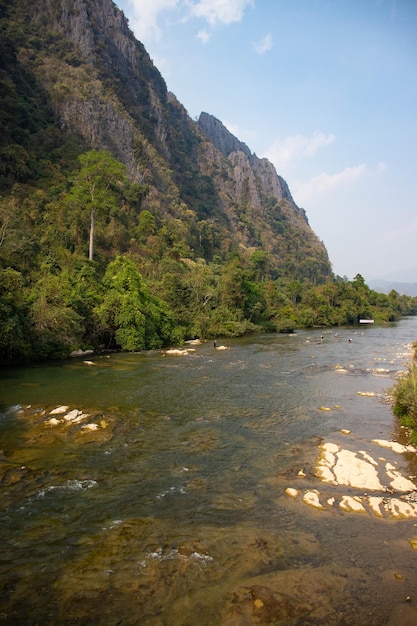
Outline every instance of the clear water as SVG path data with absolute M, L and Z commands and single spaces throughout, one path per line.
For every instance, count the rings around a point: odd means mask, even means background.
M 372 438 L 404 439 L 389 405 L 382 399 L 410 358 L 410 344 L 417 339 L 417 318 L 407 318 L 396 325 L 327 331 L 300 332 L 293 336 L 270 335 L 223 341 L 228 350 L 215 349 L 210 342 L 197 346 L 185 356 L 174 356 L 159 352 L 93 357 L 90 365 L 81 359 L 50 365 L 0 371 L 0 473 L 2 497 L 0 503 L 0 624 L 188 625 L 345 625 L 417 624 L 417 555 L 408 541 L 417 535 L 416 520 L 397 521 L 335 511 L 318 511 L 283 495 L 287 486 L 321 488 L 313 470 L 319 443 L 326 438 L 341 439 L 340 429 L 350 429 L 352 445 L 364 450 Z M 78 423 L 49 424 L 50 411 L 61 404 L 90 415 Z M 417 474 L 417 462 L 411 454 L 400 461 L 406 476 Z M 96 424 L 96 431 L 83 428 L 84 424 Z M 377 394 L 371 397 L 358 395 L 358 391 Z M 298 478 L 300 468 L 307 477 Z

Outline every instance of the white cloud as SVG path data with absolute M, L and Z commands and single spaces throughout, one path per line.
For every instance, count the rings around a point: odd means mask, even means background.
M 197 2 L 189 2 L 191 16 L 205 19 L 212 26 L 219 24 L 226 24 L 242 21 L 245 9 L 249 6 L 253 6 L 254 4 L 253 0 L 200 0 Z
M 142 41 L 151 40 L 156 40 L 160 39 L 162 33 L 158 23 L 158 17 L 161 12 L 175 9 L 179 5 L 181 0 L 151 0 L 129 0 L 129 4 L 132 8 L 134 17 L 131 21 L 131 26 L 134 31 L 137 38 Z
M 386 163 L 378 163 L 374 171 L 365 164 L 361 164 L 354 166 L 345 168 L 341 171 L 335 174 L 330 174 L 323 172 L 306 182 L 297 183 L 293 184 L 294 196 L 301 205 L 306 205 L 318 196 L 322 197 L 326 194 L 346 188 L 351 186 L 366 176 L 373 175 L 382 175 L 387 169 Z
M 197 38 L 204 44 L 208 43 L 208 42 L 210 39 L 210 34 L 206 31 L 208 30 L 202 29 L 204 30 L 200 30 L 197 34 Z
M 285 165 L 291 162 L 304 158 L 314 156 L 320 148 L 333 142 L 336 137 L 332 134 L 327 135 L 320 131 L 315 131 L 309 138 L 299 134 L 275 141 L 272 145 L 262 156 L 267 158 L 274 164 L 278 171 Z
M 129 5 L 132 9 L 133 17 L 131 21 L 131 26 L 140 41 L 160 40 L 162 32 L 159 22 L 161 15 L 169 11 L 176 11 L 176 21 L 187 21 L 193 18 L 204 19 L 210 26 L 225 25 L 242 20 L 247 7 L 254 6 L 254 0 L 136 0 L 129 0 Z M 198 33 L 197 37 L 205 44 L 209 39 L 209 33 L 204 29 Z
M 338 173 L 332 175 L 324 172 L 304 183 L 298 184 L 295 191 L 298 201 L 304 204 L 306 203 L 314 197 L 341 187 L 351 184 L 366 173 L 367 169 L 365 164 L 361 164 L 353 167 L 348 167 Z
M 256 42 L 254 42 L 253 47 L 256 53 L 260 55 L 272 49 L 273 45 L 273 40 L 271 34 L 266 34 L 260 41 Z

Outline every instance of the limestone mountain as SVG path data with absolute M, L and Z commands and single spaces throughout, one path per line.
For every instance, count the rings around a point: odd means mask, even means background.
M 137 223 L 141 212 L 149 211 L 159 229 L 165 224 L 182 258 L 225 259 L 234 249 L 244 260 L 260 249 L 268 254 L 271 276 L 284 276 L 318 283 L 331 277 L 331 268 L 325 247 L 311 230 L 304 211 L 296 206 L 286 183 L 267 159 L 260 159 L 213 117 L 203 112 L 198 122 L 193 121 L 174 95 L 168 92 L 165 81 L 140 42 L 136 40 L 124 15 L 111 0 L 1 0 L 2 34 L 2 111 L 3 131 L 1 139 L 2 165 L 0 176 L 2 192 L 7 194 L 15 183 L 24 184 L 33 181 L 34 167 L 41 144 L 50 143 L 54 150 L 73 141 L 79 151 L 107 149 L 126 166 L 130 181 L 143 189 L 135 216 L 130 218 Z

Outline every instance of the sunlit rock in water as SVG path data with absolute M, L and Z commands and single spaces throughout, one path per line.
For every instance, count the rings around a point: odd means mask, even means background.
M 54 415 L 66 413 L 68 411 L 69 407 L 65 405 L 63 405 L 57 407 L 50 412 L 50 415 Z
M 366 511 L 359 497 L 351 496 L 344 496 L 339 504 L 339 505 L 342 510 L 349 512 L 366 513 Z
M 322 493 L 317 489 L 309 489 L 303 493 L 292 487 L 285 488 L 285 494 L 297 500 L 301 494 L 302 502 L 317 509 L 332 511 L 335 506 L 347 513 L 369 514 L 381 518 L 410 519 L 417 518 L 417 493 L 415 484 L 411 479 L 403 476 L 396 463 L 374 455 L 367 451 L 361 450 L 354 451 L 346 449 L 334 442 L 325 442 L 319 446 L 319 455 L 315 465 L 316 476 L 335 493 Z M 373 444 L 389 449 L 396 454 L 415 451 L 413 446 L 404 446 L 400 444 L 383 440 L 373 440 Z M 360 490 L 359 494 L 343 493 L 343 488 L 356 489 Z M 367 491 L 375 492 L 375 495 L 367 495 Z M 377 495 L 378 492 L 383 492 L 384 496 Z
M 303 501 L 304 503 L 313 507 L 317 509 L 322 510 L 324 509 L 323 505 L 320 502 L 319 495 L 320 495 L 318 491 L 316 490 L 310 490 L 312 491 L 307 491 L 303 496 Z
M 54 417 L 53 417 L 46 422 L 51 426 L 56 426 L 60 424 L 61 422 L 62 421 Z
M 383 509 L 384 505 L 384 500 L 382 497 L 374 496 L 369 496 L 368 499 L 368 504 L 372 513 L 377 517 L 379 517 L 383 518 L 384 516 L 382 511 L 381 510 L 381 506 Z
M 77 423 L 83 419 L 84 417 L 81 411 L 77 409 L 74 409 L 65 415 L 64 418 L 65 421 L 70 422 Z
M 324 444 L 322 447 L 322 455 L 318 462 L 317 471 L 319 476 L 326 482 L 331 482 L 336 484 L 375 490 L 384 490 L 384 487 L 380 481 L 375 466 L 367 460 L 359 458 L 357 453 L 342 449 L 334 444 Z
M 402 476 L 400 472 L 390 463 L 386 463 L 386 471 L 387 475 L 390 479 L 390 485 L 393 490 L 405 492 L 410 491 L 414 491 L 415 487 L 414 483 L 410 480 Z
M 397 498 L 390 498 L 385 501 L 384 504 L 385 511 L 391 515 L 389 516 L 399 519 L 409 519 L 417 517 L 417 504 L 408 502 Z
M 377 439 L 373 439 L 372 442 L 378 444 L 379 446 L 392 449 L 395 452 L 399 454 L 407 452 L 411 452 L 415 453 L 416 449 L 411 445 L 405 446 L 397 442 L 390 441 Z
M 184 349 L 169 349 L 164 352 L 165 355 L 178 356 L 186 356 L 191 353 L 195 352 L 195 349 L 191 348 L 188 348 Z

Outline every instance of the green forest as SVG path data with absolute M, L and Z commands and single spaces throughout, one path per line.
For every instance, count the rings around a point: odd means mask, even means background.
M 97 60 L 92 71 L 73 44 L 55 29 L 45 30 L 41 8 L 37 13 L 30 3 L 0 0 L 1 29 L 0 34 L 0 291 L 0 365 L 66 358 L 75 350 L 146 350 L 181 344 L 191 338 L 235 337 L 246 333 L 289 332 L 299 328 L 326 327 L 356 324 L 360 318 L 373 318 L 377 324 L 398 320 L 401 316 L 417 314 L 417 299 L 391 292 L 388 296 L 369 289 L 360 273 L 352 281 L 333 275 L 328 260 L 308 229 L 297 228 L 285 200 L 262 196 L 263 218 L 250 206 L 249 183 L 238 200 L 229 203 L 227 216 L 222 208 L 227 191 L 216 188 L 216 180 L 226 180 L 231 167 L 224 158 L 220 167 L 196 156 L 204 141 L 178 104 L 168 100 L 164 83 L 138 43 L 132 43 L 146 71 L 135 93 L 120 89 L 123 76 Z M 94 100 L 121 110 L 124 119 L 134 120 L 138 130 L 133 143 L 140 176 L 134 176 L 112 144 L 93 146 L 81 131 L 64 124 L 60 115 L 69 93 L 84 105 L 94 87 Z M 155 138 L 162 119 L 168 130 L 164 154 Z M 96 59 L 104 59 L 105 41 L 96 41 Z M 162 102 L 156 110 L 147 84 Z M 115 92 L 125 94 L 125 101 L 114 104 Z M 45 4 L 51 12 L 60 3 Z
M 373 318 L 376 323 L 395 321 L 402 316 L 417 314 L 417 299 L 400 295 L 393 290 L 388 296 L 371 290 L 359 274 L 352 282 L 336 276 L 318 285 L 307 280 L 273 276 L 267 253 L 258 250 L 247 259 L 233 249 L 225 259 L 213 257 L 210 261 L 194 255 L 187 240 L 188 230 L 179 219 L 175 231 L 171 224 L 140 208 L 146 188 L 129 183 L 124 166 L 107 151 L 90 151 L 77 154 L 74 145 L 59 146 L 40 155 L 38 143 L 32 155 L 36 177 L 27 172 L 25 182 L 16 182 L 8 189 L 4 178 L 1 202 L 0 293 L 0 351 L 2 364 L 67 357 L 75 349 L 139 351 L 181 343 L 190 338 L 232 337 L 252 332 L 287 332 L 299 328 L 335 326 L 358 323 L 358 318 Z

